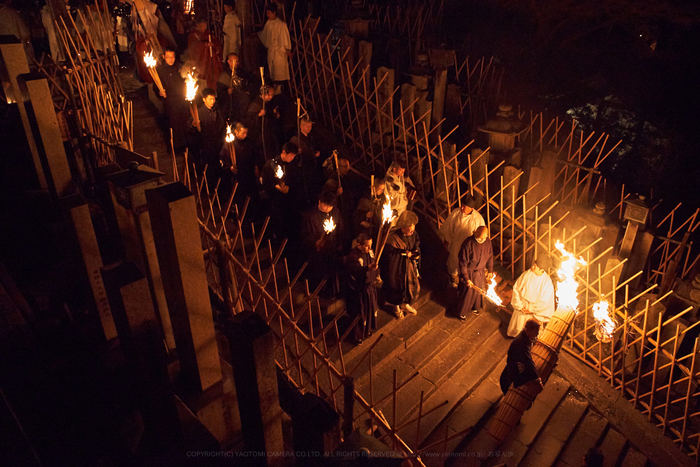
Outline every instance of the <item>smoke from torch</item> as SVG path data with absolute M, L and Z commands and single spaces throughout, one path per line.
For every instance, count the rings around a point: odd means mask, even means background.
M 593 304 L 592 310 L 594 318 L 596 321 L 596 326 L 594 332 L 595 337 L 602 342 L 609 342 L 612 338 L 616 325 L 609 313 L 609 303 L 604 299 Z

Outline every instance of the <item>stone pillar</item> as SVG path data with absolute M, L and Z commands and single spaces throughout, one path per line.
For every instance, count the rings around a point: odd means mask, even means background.
M 161 182 L 162 173 L 141 166 L 134 170 L 124 170 L 108 176 L 115 216 L 117 221 L 126 258 L 134 263 L 146 274 L 151 291 L 153 301 L 159 317 L 168 348 L 175 348 L 175 342 L 166 299 L 163 287 L 160 268 L 157 257 L 150 219 L 147 211 L 145 191 L 158 186 Z
M 446 91 L 446 96 L 444 110 L 444 115 L 451 119 L 461 119 L 461 111 L 460 102 L 461 90 L 459 85 L 455 84 L 447 84 Z
M 37 148 L 23 101 L 24 98 L 18 87 L 17 76 L 21 74 L 26 74 L 30 71 L 24 47 L 18 39 L 10 36 L 0 36 L 0 78 L 8 104 L 17 103 L 19 112 L 25 132 L 32 158 L 35 171 L 40 189 L 44 190 L 48 190 L 48 186 Z
M 183 447 L 183 439 L 176 406 L 168 375 L 166 357 L 163 340 L 151 299 L 147 280 L 134 263 L 120 263 L 101 269 L 114 318 L 118 330 L 120 343 L 127 359 L 134 382 L 134 388 L 143 418 L 145 434 L 150 444 L 162 449 L 167 448 L 167 452 L 174 456 Z
M 24 105 L 39 156 L 44 170 L 44 174 L 49 189 L 56 198 L 68 194 L 72 187 L 72 176 L 59 125 L 47 79 L 39 74 L 25 74 L 17 77 L 18 88 L 23 97 Z
M 432 102 L 427 100 L 429 92 L 428 88 L 429 76 L 416 74 L 411 74 L 410 77 L 412 83 L 416 88 L 416 97 L 419 98 L 416 104 L 414 114 L 417 119 L 428 113 L 428 115 L 425 121 L 426 127 L 429 131 L 431 127 L 431 118 Z M 419 129 L 422 129 L 422 123 Z M 421 137 L 422 132 L 418 134 Z
M 360 40 L 358 44 L 358 50 L 359 58 L 362 63 L 361 67 L 363 68 L 371 65 L 372 54 L 373 50 L 373 45 L 371 41 Z M 370 72 L 368 71 L 368 77 Z
M 436 124 L 443 118 L 445 103 L 447 80 L 447 68 L 443 69 L 440 69 L 435 72 L 433 101 L 432 108 L 432 119 Z
M 202 392 L 221 381 L 222 377 L 206 274 L 205 266 L 194 197 L 182 183 L 174 182 L 147 191 L 146 195 L 151 225 L 165 293 L 182 371 L 185 380 Z
M 517 198 L 519 195 L 519 191 L 520 180 L 513 182 L 512 186 L 504 189 L 503 198 L 504 196 L 504 209 L 510 206 L 514 200 L 513 195 Z M 503 174 L 503 184 L 505 188 L 508 184 L 519 176 L 523 172 L 519 169 L 510 165 L 504 167 Z M 530 209 L 531 205 L 526 201 L 526 208 Z
M 117 337 L 117 331 L 111 311 L 101 271 L 103 262 L 90 212 L 89 206 L 81 196 L 75 195 L 61 200 L 64 207 L 69 213 L 73 224 L 75 236 L 80 249 L 83 262 L 92 293 L 95 308 L 101 324 L 105 339 L 110 340 Z
M 277 376 L 277 371 L 274 360 L 274 337 L 271 330 L 260 316 L 250 311 L 245 311 L 236 315 L 227 323 L 226 331 L 231 350 L 230 350 L 244 441 L 246 450 L 271 452 L 282 451 L 284 447 L 282 432 L 282 411 L 279 400 Z M 284 461 L 282 457 L 268 457 L 267 465 L 282 465 Z

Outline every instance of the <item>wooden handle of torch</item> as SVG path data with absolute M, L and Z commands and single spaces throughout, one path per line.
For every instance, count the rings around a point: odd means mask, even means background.
M 154 68 L 148 67 L 149 72 L 152 78 L 158 89 L 161 93 L 165 92 L 157 70 Z
M 265 86 L 264 71 L 264 67 L 259 67 L 260 74 L 261 80 L 261 85 L 264 86 Z

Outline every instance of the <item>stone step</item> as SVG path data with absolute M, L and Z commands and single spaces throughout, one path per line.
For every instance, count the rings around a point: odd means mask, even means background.
M 548 465 L 553 465 L 571 435 L 583 417 L 589 404 L 576 390 L 571 388 L 554 412 L 548 422 L 528 451 L 520 465 L 536 467 Z
M 611 427 L 610 426 L 600 445 L 599 449 L 603 456 L 603 463 L 604 467 L 612 467 L 616 466 L 626 443 L 625 437 L 618 431 Z
M 468 458 L 462 457 L 466 451 L 457 448 L 476 433 L 477 433 L 490 414 L 492 409 L 502 397 L 499 381 L 500 375 L 505 365 L 505 355 L 500 361 L 476 387 L 436 429 L 430 435 L 423 443 L 423 447 L 430 447 L 429 453 L 434 455 L 425 458 L 424 462 L 430 467 L 446 465 L 464 465 Z
M 496 456 L 490 458 L 490 465 L 504 462 L 509 466 L 515 466 L 519 464 L 540 432 L 545 427 L 553 413 L 569 390 L 571 384 L 554 372 L 545 385 L 543 390 L 536 398 L 531 408 L 524 413 L 520 422 L 498 449 L 504 455 L 500 457 Z
M 420 422 L 419 443 L 423 441 L 443 420 L 473 389 L 477 384 L 483 380 L 503 356 L 499 345 L 504 340 L 498 331 L 498 320 L 487 314 L 483 314 L 471 321 L 473 325 L 467 327 L 441 352 L 421 370 L 421 375 L 436 385 L 436 392 L 424 396 L 423 413 L 430 412 Z M 398 433 L 415 438 L 419 422 L 413 421 Z M 412 414 L 401 422 L 405 422 L 416 416 L 419 406 L 417 405 L 408 412 Z M 477 349 L 485 351 L 475 360 L 474 355 Z M 495 352 L 489 349 L 498 348 Z M 429 412 L 436 407 L 435 411 Z
M 586 453 L 591 447 L 595 447 L 600 439 L 607 425 L 607 420 L 600 414 L 594 410 L 589 409 L 583 419 L 566 445 L 555 465 L 564 467 L 567 466 L 581 466 Z
M 646 456 L 632 446 L 629 447 L 621 463 L 621 467 L 644 467 L 648 464 L 648 460 Z
M 454 386 L 462 393 L 457 400 L 441 417 L 431 414 L 421 422 L 421 432 L 425 434 L 421 442 L 422 446 L 428 445 L 445 438 L 445 432 L 458 433 L 473 428 L 492 403 L 499 399 L 501 395 L 499 383 L 500 375 L 505 364 L 505 358 L 509 342 L 503 339 L 497 330 L 485 341 L 477 358 L 471 358 L 451 377 L 448 384 L 441 385 L 445 388 Z M 464 437 L 457 437 L 447 442 L 451 452 L 461 441 Z M 442 399 L 437 393 L 434 397 L 436 401 Z

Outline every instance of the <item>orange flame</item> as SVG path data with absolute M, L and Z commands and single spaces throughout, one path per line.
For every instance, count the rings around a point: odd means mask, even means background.
M 609 342 L 612 338 L 616 325 L 609 313 L 609 303 L 604 299 L 593 304 L 592 310 L 594 318 L 596 321 L 596 327 L 594 333 L 597 339 L 603 342 Z
M 281 166 L 279 165 L 278 164 L 275 172 L 275 176 L 279 179 L 280 179 L 284 176 L 284 172 Z
M 336 225 L 332 217 L 327 218 L 323 223 L 323 228 L 327 235 L 328 234 L 329 234 L 335 230 L 336 226 Z
M 227 124 L 226 130 L 225 141 L 227 143 L 232 143 L 235 139 L 235 137 L 233 133 L 232 128 L 230 124 Z
M 390 223 L 393 219 L 394 218 L 394 214 L 390 204 L 388 200 L 387 201 L 383 206 L 382 211 L 382 222 L 386 224 Z
M 198 90 L 197 79 L 193 73 L 195 72 L 189 71 L 185 80 L 186 88 L 186 94 L 185 99 L 192 103 L 196 96 Z
M 562 258 L 560 266 L 557 272 L 559 279 L 557 283 L 557 287 L 556 294 L 558 302 L 558 308 L 576 310 L 579 304 L 577 294 L 578 283 L 575 278 L 576 271 L 582 266 L 587 265 L 586 261 L 581 258 L 577 258 L 571 253 L 566 250 L 563 243 L 557 240 L 555 246 L 558 251 L 562 254 Z
M 498 295 L 495 290 L 497 284 L 495 277 L 492 277 L 487 288 L 485 296 L 496 305 L 501 306 L 503 302 L 501 298 Z
M 147 52 L 149 53 L 144 54 L 143 58 L 144 62 L 148 68 L 155 68 L 157 65 L 157 61 L 152 52 L 152 51 Z

